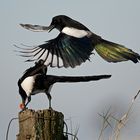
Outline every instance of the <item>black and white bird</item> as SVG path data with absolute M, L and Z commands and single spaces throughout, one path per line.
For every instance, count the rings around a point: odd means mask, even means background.
M 35 66 L 31 67 L 25 71 L 22 77 L 18 80 L 19 94 L 20 94 L 22 99 L 22 103 L 20 104 L 20 108 L 22 109 L 26 108 L 27 104 L 31 101 L 31 95 L 34 95 L 41 92 L 45 92 L 49 99 L 52 97 L 50 96 L 49 91 L 48 93 L 46 88 L 46 92 L 42 83 L 44 82 L 42 80 L 44 76 L 45 76 L 47 72 L 47 68 L 44 64 L 44 61 L 43 60 L 39 60 L 39 61 L 35 63 Z
M 94 49 L 104 60 L 105 60 L 109 62 L 115 62 L 113 63 L 130 60 L 136 63 L 140 60 L 140 55 L 130 49 L 129 49 L 122 45 L 108 41 L 99 36 L 95 34 L 91 31 L 85 26 L 79 22 L 67 16 L 63 15 L 60 15 L 53 17 L 50 26 L 45 26 L 26 24 L 19 24 L 23 27 L 29 30 L 38 32 L 39 31 L 50 31 L 55 28 L 59 30 L 60 32 L 56 38 L 47 41 L 43 44 L 32 48 L 21 48 L 24 49 L 20 51 L 24 57 L 28 57 L 30 58 L 26 61 L 37 61 L 41 59 L 45 61 L 45 65 L 49 65 L 52 67 L 71 67 L 73 68 L 78 65 L 90 59 L 90 55 L 92 54 Z
M 89 76 L 74 76 L 76 77 L 68 76 L 63 76 L 47 75 L 47 68 L 45 64 L 44 66 L 44 61 L 42 60 L 40 60 L 34 64 L 36 65 L 26 70 L 22 77 L 18 80 L 19 94 L 20 94 L 22 99 L 22 104 L 21 102 L 20 107 L 22 110 L 26 109 L 26 108 L 28 104 L 31 100 L 31 96 L 40 93 L 45 93 L 47 96 L 49 100 L 49 107 L 51 110 L 51 96 L 50 92 L 53 85 L 57 82 L 83 82 L 94 81 L 102 79 L 106 79 L 111 77 L 111 75 L 107 75 Z

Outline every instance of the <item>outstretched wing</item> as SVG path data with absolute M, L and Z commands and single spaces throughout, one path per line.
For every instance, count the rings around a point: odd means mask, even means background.
M 21 48 L 24 49 L 18 52 L 22 53 L 21 56 L 28 57 L 29 57 L 29 59 L 25 61 L 37 61 L 41 59 L 44 60 L 44 64 L 46 65 L 50 65 L 52 67 L 70 67 L 74 68 L 75 66 L 79 65 L 87 60 L 89 60 L 89 58 L 93 49 L 91 42 L 91 41 L 88 37 L 78 38 L 67 35 L 63 33 L 60 33 L 57 38 L 48 41 L 44 44 L 31 48 Z

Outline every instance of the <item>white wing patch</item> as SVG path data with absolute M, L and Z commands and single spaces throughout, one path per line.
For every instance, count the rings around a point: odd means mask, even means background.
M 63 67 L 64 63 L 63 65 L 63 61 L 62 58 L 57 56 L 58 55 L 53 54 L 53 56 L 51 52 L 49 52 L 49 54 L 46 61 L 45 58 L 46 60 L 46 57 L 48 52 L 47 49 L 45 53 L 44 53 L 40 59 L 45 60 L 45 61 L 46 62 L 44 64 L 48 66 L 49 65 L 51 65 L 53 67 L 58 67 L 56 66 L 61 67 Z
M 57 56 L 55 55 L 53 55 L 52 61 L 52 65 L 51 63 L 52 67 L 54 67 L 58 65 L 58 63 Z
M 64 27 L 62 31 L 64 33 L 70 36 L 77 37 L 77 38 L 81 38 L 88 35 L 89 33 L 89 31 L 81 30 L 74 28 L 68 27 Z
M 48 57 L 44 64 L 48 66 L 51 62 L 52 60 L 52 55 L 53 54 L 49 53 Z
M 58 57 L 59 65 L 59 67 L 63 67 L 64 66 L 62 58 Z
M 25 78 L 21 84 L 21 86 L 25 92 L 26 92 L 27 96 L 30 96 L 32 92 L 34 83 L 35 81 L 33 76 L 28 76 L 30 77 Z
M 45 50 L 45 51 L 41 57 L 40 58 L 40 59 L 45 60 L 47 56 L 48 52 L 48 50 Z

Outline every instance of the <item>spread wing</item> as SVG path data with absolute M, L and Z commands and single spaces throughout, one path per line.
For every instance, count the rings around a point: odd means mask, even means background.
M 70 67 L 74 68 L 75 66 L 79 65 L 87 60 L 89 60 L 89 58 L 93 49 L 91 42 L 91 40 L 87 37 L 78 38 L 67 35 L 64 33 L 60 33 L 56 38 L 48 41 L 44 44 L 30 48 L 21 48 L 19 49 L 24 49 L 19 51 L 23 57 L 28 57 L 30 58 L 25 61 L 37 61 L 41 59 L 44 60 L 44 64 L 46 65 L 50 65 L 52 67 Z

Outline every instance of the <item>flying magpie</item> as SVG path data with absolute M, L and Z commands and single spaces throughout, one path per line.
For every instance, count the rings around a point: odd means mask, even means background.
M 94 48 L 98 54 L 105 60 L 109 62 L 115 62 L 113 63 L 130 60 L 136 63 L 140 60 L 140 55 L 130 49 L 129 49 L 122 45 L 112 42 L 106 40 L 99 36 L 95 34 L 91 31 L 85 26 L 79 22 L 65 15 L 59 15 L 54 17 L 53 16 L 50 26 L 45 26 L 26 24 L 19 24 L 23 27 L 29 30 L 37 32 L 42 31 L 49 31 L 49 32 L 55 28 L 60 31 L 60 32 L 56 38 L 47 41 L 43 44 L 29 48 L 21 48 L 24 50 L 18 51 L 23 54 L 21 56 L 28 57 L 30 58 L 26 61 L 37 61 L 41 59 L 45 61 L 45 65 L 49 65 L 52 67 L 70 67 L 74 68 L 75 66 L 79 65 L 87 60 L 90 60 L 90 56 L 93 52 Z
M 45 93 L 47 96 L 49 100 L 49 109 L 51 109 L 51 98 L 50 91 L 53 85 L 58 82 L 83 82 L 94 81 L 102 79 L 106 79 L 111 77 L 111 75 L 107 75 L 89 76 L 63 76 L 47 75 L 47 68 L 45 64 L 44 66 L 44 61 L 42 60 L 38 60 L 40 61 L 36 62 L 34 66 L 29 68 L 25 71 L 23 75 L 18 81 L 19 93 L 22 99 L 22 104 L 21 102 L 20 107 L 22 110 L 26 109 L 26 108 L 28 104 L 31 100 L 31 95 L 34 95 L 40 93 Z

